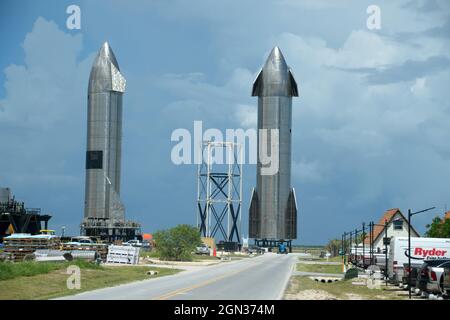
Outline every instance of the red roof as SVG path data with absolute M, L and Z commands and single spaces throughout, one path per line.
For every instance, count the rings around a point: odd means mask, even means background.
M 373 236 L 374 236 L 373 240 L 375 243 L 375 241 L 384 230 L 384 226 L 386 220 L 389 225 L 394 217 L 398 212 L 406 223 L 407 223 L 407 219 L 401 212 L 399 208 L 393 208 L 386 211 L 378 222 L 377 225 L 374 226 L 373 230 Z M 369 232 L 364 240 L 364 244 L 370 245 L 370 237 Z M 411 229 L 414 233 L 418 234 L 418 233 L 411 225 Z
M 450 211 L 448 211 L 445 213 L 444 220 L 449 219 L 450 219 Z

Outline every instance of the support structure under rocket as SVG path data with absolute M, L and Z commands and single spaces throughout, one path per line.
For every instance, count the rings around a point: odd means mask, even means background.
M 249 213 L 249 238 L 277 241 L 297 239 L 297 207 L 295 191 L 291 186 L 291 146 L 292 124 L 292 97 L 298 96 L 297 84 L 290 69 L 287 65 L 279 48 L 275 47 L 271 52 L 265 64 L 253 84 L 252 96 L 258 96 L 258 153 L 257 176 L 257 187 L 253 189 Z M 270 141 L 273 128 L 278 131 L 278 141 L 274 141 L 278 148 L 273 148 L 278 158 L 278 170 L 273 174 L 264 174 L 263 170 L 265 166 L 261 160 L 260 147 L 266 143 L 269 154 L 271 150 Z M 261 129 L 266 129 L 268 133 L 268 141 L 262 141 Z

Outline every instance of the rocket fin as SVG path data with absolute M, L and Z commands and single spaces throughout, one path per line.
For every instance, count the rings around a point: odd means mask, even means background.
M 261 68 L 253 84 L 252 95 L 253 96 L 259 96 L 262 94 L 263 84 L 263 71 Z
M 111 64 L 111 90 L 114 91 L 124 93 L 125 91 L 126 84 L 126 80 L 121 73 L 115 66 L 112 62 Z
M 286 210 L 286 225 L 285 223 L 286 237 L 288 239 L 296 239 L 297 237 L 297 202 L 294 188 L 292 188 L 289 194 L 288 200 L 288 204 Z
M 299 93 L 298 92 L 298 87 L 296 81 L 294 77 L 291 69 L 289 68 L 288 72 L 289 74 L 289 83 L 291 96 L 293 96 L 298 97 Z
M 261 218 L 258 206 L 258 196 L 257 191 L 253 187 L 250 206 L 249 213 L 249 237 L 252 238 L 259 238 L 260 236 L 260 232 Z

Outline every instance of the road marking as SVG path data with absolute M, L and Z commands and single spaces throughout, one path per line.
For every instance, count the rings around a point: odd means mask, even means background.
M 187 287 L 179 289 L 173 291 L 155 298 L 152 298 L 152 300 L 165 300 L 177 295 L 180 294 L 186 293 L 193 290 L 213 283 L 219 281 L 223 279 L 237 274 L 248 270 L 249 269 L 253 268 L 258 264 L 253 264 L 248 267 L 243 269 L 228 273 L 219 277 L 204 281 L 202 283 Z

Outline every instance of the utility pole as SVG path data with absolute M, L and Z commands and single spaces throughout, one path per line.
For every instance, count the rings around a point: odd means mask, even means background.
M 388 222 L 386 218 L 385 220 L 384 228 L 384 232 L 385 256 L 385 284 L 387 287 L 388 283 L 388 246 L 387 248 L 388 242 L 387 232 L 388 228 Z
M 350 232 L 349 247 L 349 262 L 351 262 L 351 258 L 352 250 L 351 252 L 352 238 L 352 232 Z
M 362 263 L 363 269 L 365 269 L 365 224 L 363 221 L 362 226 L 362 244 L 363 248 Z
M 412 282 L 411 261 L 411 217 L 414 215 L 435 209 L 435 207 L 433 207 L 412 213 L 410 208 L 409 210 L 408 208 L 408 268 L 409 272 L 408 277 L 408 294 L 410 300 L 411 298 L 411 286 Z
M 373 226 L 374 221 L 371 221 L 369 225 L 370 233 L 370 257 L 371 265 L 374 265 L 374 261 L 373 244 L 374 240 L 373 238 L 374 236 L 373 231 L 374 233 Z

